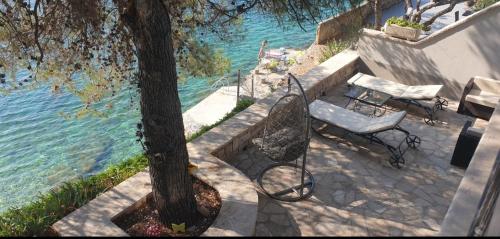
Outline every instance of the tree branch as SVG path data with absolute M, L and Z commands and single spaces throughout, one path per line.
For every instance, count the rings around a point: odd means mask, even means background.
M 430 26 L 436 19 L 445 14 L 453 10 L 453 9 L 458 2 L 458 0 L 452 0 L 449 6 L 441 11 L 439 12 L 431 18 L 422 24 L 426 27 Z
M 436 2 L 432 2 L 432 3 L 425 5 L 422 9 L 418 11 L 414 14 L 411 15 L 410 20 L 410 21 L 415 22 L 420 22 L 421 16 L 424 12 L 438 5 L 440 3 Z
M 295 19 L 300 28 L 304 31 L 306 31 L 304 27 L 302 25 L 299 20 L 297 11 L 295 9 L 291 3 L 291 2 L 292 1 L 288 0 L 288 4 L 293 12 L 294 13 Z

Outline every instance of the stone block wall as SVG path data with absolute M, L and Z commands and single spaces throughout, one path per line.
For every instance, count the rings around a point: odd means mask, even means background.
M 480 219 L 485 221 L 486 229 L 483 236 L 499 236 L 500 230 L 498 229 L 500 217 L 500 208 L 498 199 L 498 195 L 491 193 L 493 189 L 494 184 L 489 184 L 494 181 L 497 175 L 495 166 L 500 162 L 500 143 L 497 138 L 500 133 L 500 102 L 497 105 L 481 138 L 474 154 L 469 164 L 452 201 L 444 218 L 438 236 L 451 237 L 456 236 L 460 237 L 469 236 L 470 230 L 476 231 Z M 488 201 L 491 214 L 490 220 L 485 220 L 486 213 L 479 215 L 480 207 L 488 208 Z
M 268 97 L 257 102 L 253 105 L 194 141 L 193 144 L 205 144 L 209 141 L 214 142 L 214 138 L 221 139 L 220 144 L 216 145 L 211 149 L 207 149 L 211 154 L 224 161 L 229 160 L 250 145 L 253 138 L 260 137 L 264 128 L 267 115 L 272 106 L 285 94 L 285 86 L 283 89 L 279 89 Z M 359 59 L 358 54 L 354 51 L 347 50 L 335 56 L 316 67 L 298 79 L 306 92 L 307 98 L 309 103 L 337 85 L 344 82 L 357 72 L 359 63 Z
M 368 16 L 373 12 L 371 5 L 366 1 L 359 6 L 359 7 L 338 15 L 330 18 L 318 24 L 316 35 L 316 44 L 324 44 L 329 41 L 335 39 L 339 38 L 354 22 L 358 22 L 361 17 L 365 22 Z M 382 8 L 385 9 L 390 7 L 401 2 L 401 0 L 383 0 L 382 3 Z

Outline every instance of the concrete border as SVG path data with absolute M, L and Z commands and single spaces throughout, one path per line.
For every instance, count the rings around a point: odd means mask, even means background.
M 254 234 L 257 213 L 258 197 L 252 183 L 245 175 L 235 168 L 211 155 L 205 153 L 199 154 L 198 149 L 191 144 L 188 148 L 191 161 L 198 165 L 199 169 L 193 174 L 198 178 L 213 187 L 218 191 L 222 201 L 222 206 L 217 218 L 211 226 L 202 236 L 250 236 Z M 126 180 L 55 223 L 52 227 L 60 236 L 129 236 L 113 222 L 114 219 L 140 205 L 151 191 L 150 177 L 148 171 L 143 171 Z
M 219 193 L 222 200 L 222 206 L 217 218 L 208 230 L 204 232 L 201 236 L 254 236 L 258 205 L 258 197 L 253 184 L 242 172 L 223 161 L 228 159 L 245 149 L 254 137 L 261 133 L 269 108 L 285 93 L 281 88 L 268 97 L 258 101 L 255 104 L 219 125 L 187 145 L 190 160 L 200 168 L 195 173 L 196 177 L 215 188 Z M 149 174 L 145 171 L 131 177 L 55 223 L 52 227 L 60 236 L 129 236 L 111 221 L 115 218 L 140 204 L 136 202 L 144 201 L 151 190 Z M 309 100 L 313 100 L 329 89 L 351 77 L 358 68 L 359 56 L 355 51 L 347 50 L 340 53 L 312 69 L 300 78 Z

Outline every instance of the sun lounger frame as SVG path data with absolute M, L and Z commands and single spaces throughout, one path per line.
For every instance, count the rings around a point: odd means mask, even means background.
M 428 118 L 424 118 L 424 122 L 429 125 L 434 126 L 435 124 L 436 116 L 435 118 L 435 113 L 439 110 L 444 110 L 444 107 L 448 106 L 448 101 L 440 96 L 435 96 L 435 101 L 433 107 L 431 107 L 421 104 L 419 101 L 411 99 L 390 97 L 392 98 L 391 99 L 405 103 L 407 106 L 412 105 L 424 109 L 426 113 L 427 117 Z
M 371 133 L 363 134 L 355 133 L 343 128 L 338 127 L 326 121 L 312 117 L 313 119 L 321 122 L 333 127 L 339 128 L 349 133 L 366 139 L 370 141 L 370 143 L 375 143 L 383 146 L 390 155 L 389 162 L 391 165 L 401 170 L 403 164 L 405 163 L 404 155 L 409 148 L 417 148 L 420 144 L 421 140 L 418 136 L 410 134 L 407 130 L 404 129 L 399 126 L 393 128 Z M 377 133 L 388 131 L 389 130 L 396 130 L 404 133 L 406 136 L 397 146 L 393 146 L 383 141 L 381 138 L 377 137 Z M 312 126 L 313 131 L 319 135 L 327 139 L 332 139 L 326 136 L 313 127 Z M 402 150 L 403 143 L 405 143 L 409 146 Z
M 399 123 L 392 127 L 383 129 L 376 131 L 364 133 L 354 132 L 347 129 L 343 127 L 340 127 L 324 119 L 318 118 L 311 114 L 312 119 L 326 124 L 326 125 L 342 129 L 350 134 L 356 135 L 366 139 L 371 143 L 375 143 L 383 146 L 390 154 L 389 163 L 396 168 L 400 169 L 405 162 L 404 155 L 409 148 L 416 148 L 420 145 L 421 141 L 420 137 L 413 135 L 408 131 L 399 126 Z M 396 146 L 391 145 L 383 141 L 377 134 L 383 132 L 390 130 L 394 130 L 399 131 L 405 134 L 405 138 L 399 142 L 400 143 Z M 327 139 L 331 139 L 320 132 L 315 127 L 311 127 L 313 131 L 317 133 L 321 136 Z M 409 146 L 403 149 L 402 147 L 405 142 Z
M 391 99 L 394 100 L 399 101 L 406 104 L 406 106 L 413 105 L 417 107 L 421 108 L 425 110 L 427 117 L 423 119 L 425 123 L 432 126 L 435 125 L 435 119 L 436 121 L 435 113 L 439 110 L 444 110 L 444 107 L 448 107 L 448 101 L 445 99 L 437 95 L 430 99 L 418 99 L 404 98 L 396 96 L 387 92 L 381 91 L 377 89 L 371 89 L 377 91 L 391 95 Z M 433 106 L 431 107 L 424 105 L 419 102 L 421 100 L 432 100 L 435 99 Z M 348 79 L 348 84 L 363 87 L 370 89 L 368 86 L 356 84 L 354 80 L 351 84 Z M 384 81 L 391 82 L 390 80 L 380 79 Z M 357 74 L 363 74 L 359 73 Z

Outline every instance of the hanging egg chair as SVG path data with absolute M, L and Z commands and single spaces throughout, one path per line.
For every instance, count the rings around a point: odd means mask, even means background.
M 262 137 L 254 139 L 253 142 L 259 149 L 259 150 L 271 160 L 275 162 L 262 170 L 257 179 L 258 184 L 265 193 L 272 198 L 284 201 L 297 201 L 306 198 L 312 194 L 314 186 L 314 179 L 311 173 L 306 170 L 307 152 L 310 140 L 311 119 L 309 114 L 308 103 L 305 93 L 300 83 L 293 75 L 289 73 L 288 78 L 288 88 L 286 94 L 279 99 L 271 108 L 266 119 Z

